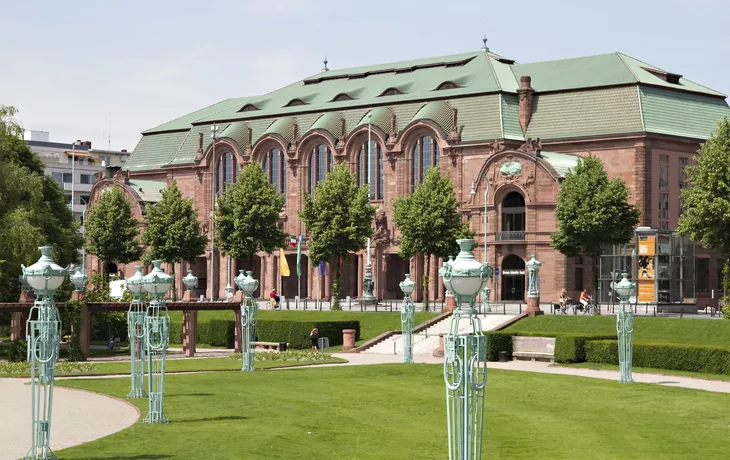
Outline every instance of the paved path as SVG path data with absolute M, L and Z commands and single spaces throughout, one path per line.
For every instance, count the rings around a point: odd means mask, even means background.
M 123 401 L 91 392 L 55 387 L 51 429 L 51 447 L 54 451 L 91 441 L 119 431 L 135 423 L 140 415 L 135 406 Z M 31 389 L 27 379 L 13 378 L 0 378 L 0 454 L 0 459 L 16 459 L 24 455 L 30 447 L 31 437 Z

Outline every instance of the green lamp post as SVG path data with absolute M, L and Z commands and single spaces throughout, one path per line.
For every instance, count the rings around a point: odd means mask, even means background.
M 168 419 L 164 413 L 164 385 L 166 352 L 169 341 L 169 334 L 170 320 L 167 310 L 165 296 L 167 292 L 172 286 L 174 281 L 173 277 L 165 273 L 161 268 L 162 260 L 155 260 L 151 262 L 154 268 L 149 274 L 143 277 L 144 288 L 150 295 L 150 303 L 147 309 L 145 319 L 145 338 L 148 362 L 148 414 L 144 420 L 145 423 L 167 423 Z
M 613 286 L 620 299 L 620 309 L 617 315 L 617 321 L 616 326 L 618 338 L 620 373 L 619 383 L 629 383 L 633 382 L 632 373 L 632 356 L 633 342 L 634 320 L 634 314 L 630 306 L 629 299 L 635 288 L 635 283 L 630 282 L 627 278 L 627 273 L 623 273 L 621 281 Z
M 258 280 L 254 279 L 251 271 L 247 271 L 245 278 L 243 275 L 243 270 L 241 270 L 235 281 L 238 287 L 243 290 L 245 295 L 241 307 L 241 318 L 244 341 L 243 352 L 243 360 L 242 371 L 254 371 L 255 367 L 254 359 L 255 349 L 255 331 L 257 316 L 258 304 L 253 297 L 253 293 L 257 289 L 259 284 Z
M 403 341 L 404 363 L 413 363 L 413 331 L 415 306 L 411 298 L 411 294 L 415 288 L 416 283 L 410 279 L 410 274 L 405 274 L 406 279 L 399 284 L 404 296 L 403 304 L 401 310 L 402 333 Z
M 192 293 L 195 288 L 197 288 L 198 282 L 198 278 L 192 274 L 193 270 L 189 269 L 186 276 L 182 280 L 185 286 L 190 298 L 192 299 Z
M 130 364 L 131 368 L 130 372 L 131 380 L 130 391 L 126 398 L 143 398 L 148 396 L 144 390 L 145 343 L 145 322 L 146 312 L 144 298 L 145 294 L 143 268 L 142 266 L 135 266 L 136 270 L 135 274 L 127 279 L 127 288 L 133 297 L 129 307 L 127 320 L 128 324 L 128 333 L 130 353 Z
M 35 294 L 35 300 L 26 324 L 27 346 L 27 358 L 31 368 L 32 422 L 31 446 L 24 459 L 56 459 L 50 448 L 50 433 L 52 413 L 55 364 L 59 354 L 61 331 L 61 321 L 54 300 L 55 291 L 60 287 L 67 275 L 69 269 L 58 266 L 51 258 L 51 246 L 39 247 L 41 254 L 40 259 L 28 268 L 21 264 L 23 273 L 22 277 Z
M 454 294 L 457 308 L 453 313 L 445 340 L 444 378 L 446 386 L 446 392 L 449 456 L 449 460 L 480 460 L 482 452 L 482 432 L 484 413 L 484 393 L 487 375 L 486 358 L 486 338 L 483 334 L 480 319 L 475 308 L 476 296 L 492 276 L 492 269 L 485 263 L 478 262 L 471 251 L 475 241 L 471 239 L 461 239 L 456 241 L 460 247 L 460 252 L 454 260 L 446 263 L 440 271 L 445 287 Z M 460 333 L 460 326 L 464 320 L 474 334 Z
M 85 289 L 85 285 L 87 280 L 87 276 L 83 273 L 81 267 L 75 267 L 75 272 L 68 277 L 74 286 L 76 292 L 83 292 Z

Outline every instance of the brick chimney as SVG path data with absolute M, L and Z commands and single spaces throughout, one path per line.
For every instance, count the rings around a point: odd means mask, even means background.
M 517 92 L 519 96 L 519 101 L 520 123 L 523 132 L 526 132 L 531 118 L 531 114 L 533 95 L 535 91 L 531 86 L 531 76 L 522 76 L 520 79 L 520 86 Z
M 198 142 L 198 147 L 194 161 L 195 164 L 199 164 L 202 161 L 203 157 L 203 138 L 204 136 L 202 132 L 199 133 Z

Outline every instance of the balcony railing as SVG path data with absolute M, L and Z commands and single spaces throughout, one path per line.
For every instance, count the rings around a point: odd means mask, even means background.
M 525 231 L 505 231 L 501 232 L 496 232 L 496 241 L 521 241 L 525 240 Z

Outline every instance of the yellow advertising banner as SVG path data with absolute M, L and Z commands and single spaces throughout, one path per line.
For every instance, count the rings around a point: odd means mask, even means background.
M 639 236 L 637 268 L 638 270 L 638 302 L 654 303 L 656 301 L 655 294 L 655 268 L 656 238 L 654 235 L 645 235 Z
M 650 281 L 646 280 L 639 280 L 638 287 L 638 303 L 655 303 L 655 284 L 653 280 Z
M 640 256 L 654 256 L 656 253 L 656 239 L 654 235 L 640 235 L 638 245 L 639 249 L 638 254 Z

